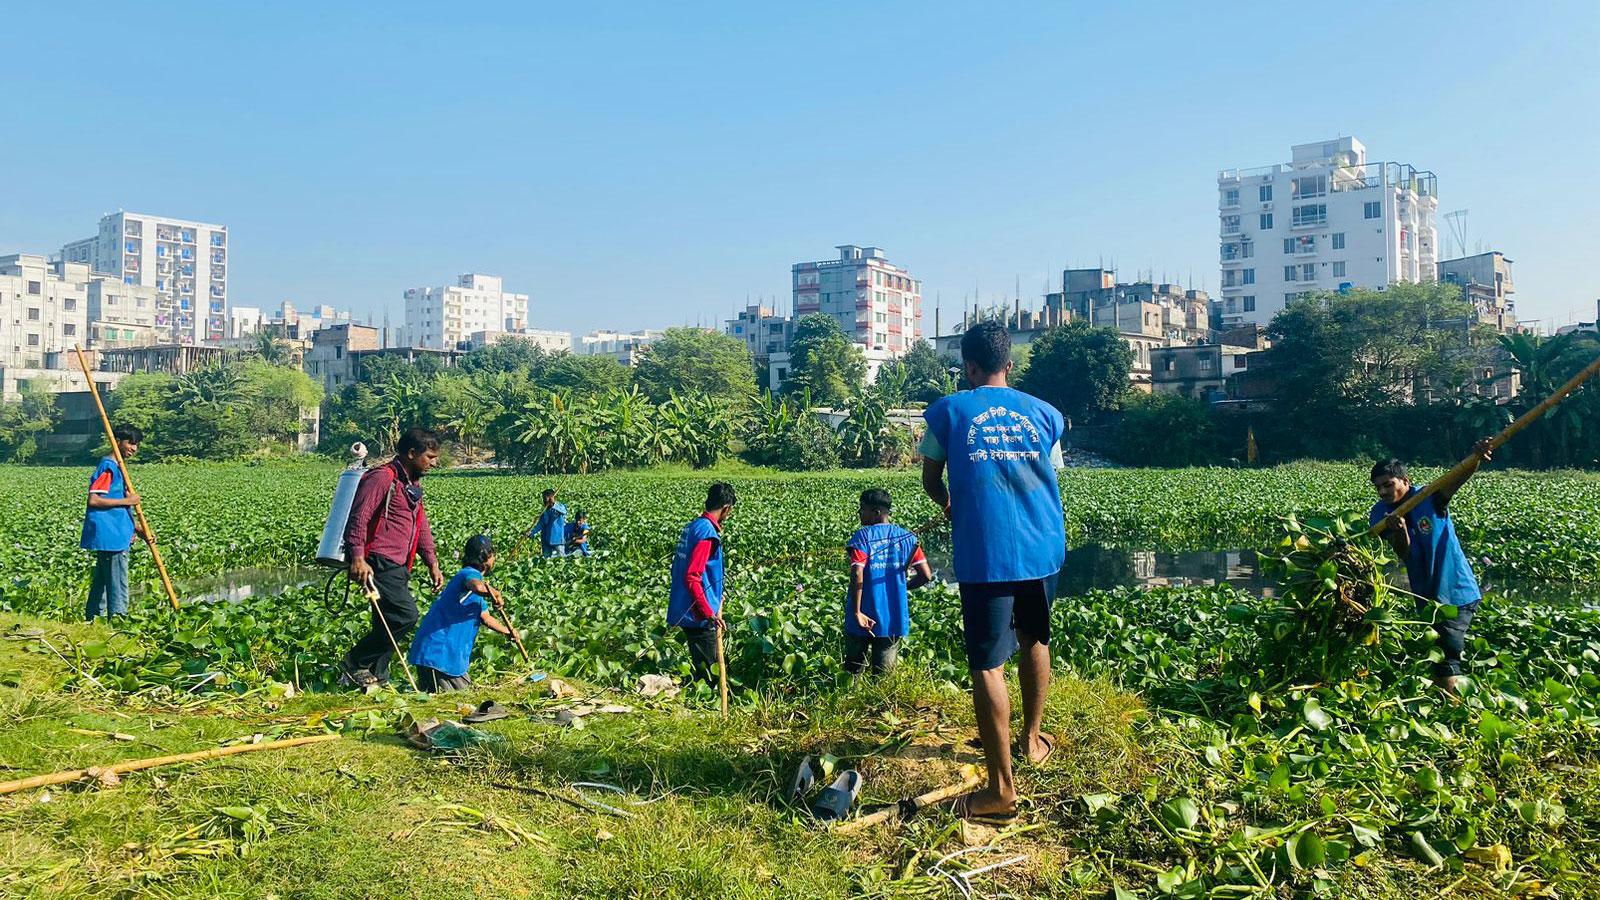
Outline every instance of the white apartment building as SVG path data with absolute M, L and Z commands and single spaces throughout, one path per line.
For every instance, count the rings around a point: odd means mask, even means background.
M 162 339 L 156 328 L 156 310 L 160 302 L 159 295 L 153 287 L 127 284 L 113 276 L 90 272 L 87 288 L 89 346 L 100 348 L 148 346 Z
M 1224 328 L 1245 324 L 1265 325 L 1294 298 L 1307 291 L 1383 287 L 1396 282 L 1431 281 L 1435 278 L 1437 185 L 1435 174 L 1399 162 L 1367 162 L 1366 148 L 1352 136 L 1293 146 L 1291 163 L 1249 170 L 1223 170 L 1218 177 L 1220 230 L 1221 297 L 1218 301 Z
M 456 284 L 429 288 L 409 289 L 404 293 L 407 346 L 434 349 L 455 350 L 478 332 L 520 331 L 527 327 L 529 295 L 503 291 L 502 279 L 497 276 L 468 273 L 460 276 Z
M 46 354 L 55 354 L 87 342 L 89 268 L 82 263 L 48 262 L 44 256 L 29 254 L 0 255 L 0 368 L 46 368 Z
M 624 365 L 631 367 L 638 363 L 642 351 L 652 343 L 664 336 L 665 330 L 645 329 L 626 333 L 609 330 L 598 330 L 582 337 L 579 351 L 582 355 L 611 357 Z
M 473 333 L 468 340 L 468 350 L 474 350 L 491 345 L 505 339 L 516 338 L 529 341 L 546 352 L 552 353 L 571 352 L 574 344 L 573 333 L 565 331 L 531 328 L 525 328 L 520 330 L 495 332 L 483 331 Z
M 899 357 L 921 339 L 921 283 L 910 276 L 906 269 L 891 264 L 879 248 L 839 245 L 839 259 L 798 263 L 792 267 L 793 305 L 796 319 L 818 312 L 833 316 L 849 336 L 867 352 L 869 359 Z
M 154 326 L 160 341 L 187 344 L 228 337 L 228 236 L 226 226 L 119 211 L 102 216 L 98 235 L 68 244 L 61 251 L 63 261 L 87 264 L 92 270 L 116 276 L 126 284 L 153 288 L 158 296 Z

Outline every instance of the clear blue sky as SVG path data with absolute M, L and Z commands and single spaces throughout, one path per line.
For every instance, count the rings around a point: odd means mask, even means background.
M 929 330 L 936 292 L 950 315 L 977 286 L 985 301 L 1040 293 L 1047 271 L 1114 258 L 1124 277 L 1143 269 L 1217 288 L 1216 170 L 1286 162 L 1291 144 L 1353 133 L 1375 158 L 1401 160 L 1439 173 L 1441 212 L 1468 207 L 1470 240 L 1512 256 L 1523 318 L 1590 319 L 1599 293 L 1600 3 L 1179 4 L 563 4 L 9 3 L 0 78 L 8 106 L 0 152 L 0 252 L 54 252 L 116 207 L 227 224 L 232 232 L 232 302 L 267 307 L 281 300 L 400 312 L 400 292 L 472 271 L 495 273 L 534 297 L 534 324 L 581 330 L 720 321 L 748 295 L 788 295 L 791 263 L 832 257 L 836 243 L 876 245 L 924 280 Z

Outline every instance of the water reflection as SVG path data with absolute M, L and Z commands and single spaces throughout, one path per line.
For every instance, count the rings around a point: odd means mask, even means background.
M 236 603 L 254 597 L 271 597 L 318 582 L 317 570 L 293 568 L 284 569 L 245 568 L 227 571 L 213 576 L 175 581 L 174 588 L 184 604 L 225 602 Z

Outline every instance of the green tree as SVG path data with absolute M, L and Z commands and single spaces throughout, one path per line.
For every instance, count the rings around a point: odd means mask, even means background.
M 1128 388 L 1134 357 L 1133 351 L 1113 328 L 1092 327 L 1082 322 L 1072 322 L 1043 332 L 1032 344 L 1029 366 L 1017 382 L 1017 387 L 1050 403 L 1072 420 L 1089 421 L 1116 407 Z
M 54 429 L 61 417 L 55 395 L 43 386 L 28 381 L 22 388 L 18 400 L 0 404 L 0 461 L 28 462 L 38 454 L 40 440 Z
M 1125 400 L 1111 453 L 1118 461 L 1134 465 L 1177 467 L 1211 465 L 1219 460 L 1217 429 L 1209 403 L 1175 394 L 1134 392 Z
M 689 328 L 672 328 L 646 348 L 633 374 L 633 381 L 652 402 L 661 403 L 668 401 L 674 393 L 697 392 L 738 404 L 746 403 L 755 393 L 754 366 L 752 358 L 743 341 L 718 332 Z
M 903 397 L 899 402 L 907 402 L 928 404 L 956 390 L 955 380 L 948 369 L 959 366 L 955 361 L 942 358 L 927 341 L 917 341 L 904 355 L 885 364 L 880 368 L 876 382 L 881 384 L 887 379 L 903 379 L 904 388 Z
M 533 371 L 534 381 L 547 389 L 555 391 L 565 390 L 581 395 L 603 394 L 627 388 L 632 376 L 631 370 L 616 360 L 605 356 L 581 356 L 565 353 L 548 355 L 543 365 Z
M 518 371 L 530 372 L 538 370 L 552 354 L 547 351 L 530 338 L 511 336 L 499 340 L 470 352 L 459 360 L 461 370 L 471 375 L 481 372 L 500 373 Z
M 849 338 L 834 318 L 823 314 L 809 314 L 798 321 L 790 346 L 791 366 L 785 392 L 809 392 L 815 403 L 831 406 L 844 406 L 864 384 L 868 368 L 864 353 Z

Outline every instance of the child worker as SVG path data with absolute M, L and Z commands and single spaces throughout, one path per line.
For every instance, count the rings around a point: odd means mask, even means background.
M 893 504 L 888 490 L 871 489 L 861 493 L 858 512 L 861 525 L 845 545 L 851 574 L 844 626 L 844 669 L 854 677 L 869 668 L 874 675 L 884 674 L 896 666 L 898 645 L 909 629 L 908 592 L 932 581 L 932 571 L 914 533 L 889 521 Z M 913 573 L 908 583 L 908 571 Z
M 481 534 L 469 539 L 462 555 L 462 567 L 446 584 L 421 621 L 408 652 L 408 660 L 416 669 L 416 679 L 421 690 L 432 693 L 469 689 L 473 686 L 467 676 L 472 652 L 481 624 L 502 635 L 511 636 L 511 630 L 498 619 L 483 598 L 489 598 L 496 610 L 504 607 L 503 598 L 484 579 L 494 566 L 495 556 L 490 536 Z
M 139 496 L 127 489 L 123 472 L 114 455 L 109 454 L 101 459 L 91 479 L 80 539 L 80 548 L 94 552 L 95 560 L 85 615 L 87 621 L 92 621 L 98 616 L 127 616 L 129 601 L 128 568 L 133 537 L 140 533 L 133 514 L 133 507 L 139 503 Z M 113 437 L 124 460 L 133 458 L 137 454 L 143 435 L 136 426 L 122 424 L 113 429 Z
M 569 555 L 592 556 L 593 551 L 589 541 L 589 536 L 591 528 L 588 522 L 588 513 L 584 510 L 578 510 L 575 515 L 573 521 L 567 525 L 567 551 Z
M 1368 514 L 1371 525 L 1387 520 L 1384 535 L 1405 565 L 1411 592 L 1417 596 L 1417 613 L 1430 617 L 1444 657 L 1434 665 L 1434 682 L 1447 693 L 1458 694 L 1461 677 L 1461 659 L 1468 629 L 1482 598 L 1482 592 L 1458 538 L 1449 509 L 1452 498 L 1481 465 L 1492 458 L 1492 447 L 1487 439 L 1476 443 L 1471 464 L 1461 474 L 1439 485 L 1434 492 L 1406 514 L 1402 523 L 1393 511 L 1423 488 L 1411 483 L 1406 465 L 1396 458 L 1375 463 L 1369 476 L 1379 499 Z M 1434 604 L 1453 607 L 1454 615 L 1434 608 Z

